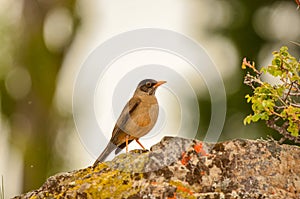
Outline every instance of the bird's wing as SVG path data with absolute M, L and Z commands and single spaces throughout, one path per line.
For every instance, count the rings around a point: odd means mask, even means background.
M 121 129 L 125 127 L 125 125 L 130 118 L 130 114 L 131 116 L 136 109 L 137 107 L 141 102 L 141 99 L 138 97 L 132 97 L 129 101 L 125 106 L 118 119 L 115 126 L 113 131 L 112 134 L 112 138 L 114 138 L 120 130 L 121 131 L 123 130 Z

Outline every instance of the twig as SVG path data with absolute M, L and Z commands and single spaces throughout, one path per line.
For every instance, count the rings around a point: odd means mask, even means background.
M 284 123 L 282 126 L 278 126 L 275 122 L 273 118 L 271 119 L 266 121 L 266 125 L 270 128 L 271 128 L 277 131 L 284 136 L 284 137 L 289 139 L 295 142 L 296 143 L 300 143 L 300 138 L 299 136 L 297 137 L 291 135 L 287 130 L 287 126 L 289 125 L 287 121 L 285 122 Z
M 250 64 L 250 61 L 247 61 L 246 58 L 246 56 L 243 60 L 243 65 L 248 66 L 250 68 L 256 73 L 260 75 L 261 73 L 261 72 L 257 70 L 254 66 L 255 65 Z
M 295 42 L 293 41 L 289 41 L 289 42 L 294 44 L 300 46 L 300 43 Z M 297 8 L 298 10 L 299 8 L 299 4 Z
M 293 96 L 300 96 L 300 92 L 292 92 L 288 95 Z
M 297 104 L 290 102 L 290 106 L 291 105 L 295 107 L 300 108 L 300 104 Z
M 285 103 L 290 93 L 294 83 L 293 81 L 290 85 L 290 87 L 287 94 L 286 95 L 284 99 Z

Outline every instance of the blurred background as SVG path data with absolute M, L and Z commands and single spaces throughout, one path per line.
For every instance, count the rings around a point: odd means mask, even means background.
M 243 84 L 243 76 L 246 72 L 241 70 L 241 62 L 243 57 L 256 61 L 256 65 L 268 65 L 272 57 L 272 51 L 277 50 L 283 45 L 287 45 L 292 55 L 300 57 L 300 47 L 293 44 L 288 41 L 300 42 L 300 11 L 296 10 L 297 4 L 292 0 L 163 0 L 159 1 L 139 0 L 124 1 L 108 0 L 91 1 L 77 0 L 56 0 L 52 1 L 34 0 L 0 0 L 0 155 L 0 173 L 3 177 L 6 198 L 40 187 L 47 177 L 57 173 L 77 169 L 91 165 L 94 160 L 81 143 L 75 128 L 72 116 L 72 94 L 74 81 L 80 67 L 91 51 L 104 41 L 119 33 L 139 28 L 148 27 L 169 29 L 186 35 L 203 45 L 219 69 L 226 87 L 227 103 L 227 115 L 222 135 L 220 140 L 225 140 L 237 138 L 266 138 L 268 134 L 278 139 L 278 134 L 265 127 L 263 122 L 244 126 L 243 121 L 244 117 L 251 112 L 250 105 L 245 102 L 244 95 L 252 91 Z M 210 121 L 210 101 L 206 93 L 198 93 L 201 116 L 199 131 L 205 131 Z M 204 135 L 196 135 L 200 140 Z

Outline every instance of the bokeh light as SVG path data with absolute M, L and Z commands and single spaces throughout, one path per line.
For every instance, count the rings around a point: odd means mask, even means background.
M 10 95 L 13 98 L 17 100 L 22 99 L 28 94 L 31 88 L 31 79 L 30 75 L 26 69 L 21 67 L 16 67 L 9 71 L 6 77 L 5 83 L 7 91 Z
M 48 49 L 55 52 L 56 51 L 62 50 L 65 45 L 70 41 L 70 37 L 72 33 L 73 29 L 73 22 L 71 14 L 66 8 L 59 7 L 49 11 L 44 22 L 44 39 Z
M 253 25 L 256 31 L 260 36 L 266 40 L 271 41 L 295 41 L 299 40 L 300 36 L 300 18 L 299 12 L 295 12 L 295 6 L 294 6 L 288 2 L 280 2 L 272 4 L 271 6 L 266 6 L 259 9 L 255 12 L 253 19 Z

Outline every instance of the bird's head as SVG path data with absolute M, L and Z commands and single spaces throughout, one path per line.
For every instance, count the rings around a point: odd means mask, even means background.
M 144 80 L 143 80 L 139 83 L 137 88 L 135 92 L 136 93 L 141 94 L 154 95 L 157 88 L 161 85 L 167 82 L 165 81 L 158 81 L 151 79 L 146 79 Z

